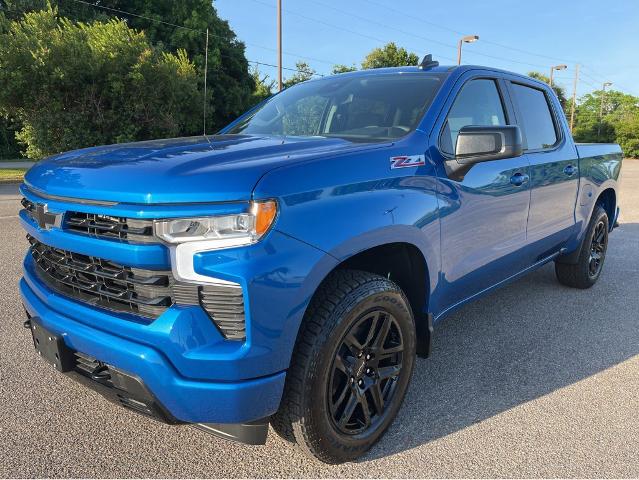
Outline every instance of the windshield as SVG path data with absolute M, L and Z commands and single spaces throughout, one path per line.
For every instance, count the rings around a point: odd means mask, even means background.
M 388 140 L 399 138 L 414 130 L 434 97 L 444 77 L 440 74 L 415 73 L 377 74 L 350 76 L 339 76 L 295 85 L 275 96 L 232 128 L 228 133 L 263 134 L 294 136 L 331 136 L 363 141 Z

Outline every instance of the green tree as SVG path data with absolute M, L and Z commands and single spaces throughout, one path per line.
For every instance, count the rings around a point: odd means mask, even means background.
M 262 75 L 256 66 L 251 73 L 255 86 L 252 97 L 251 103 L 255 105 L 261 102 L 272 95 L 275 90 L 276 82 L 267 75 Z
M 567 101 L 564 88 L 560 86 L 553 82 L 552 88 L 557 96 L 560 103 L 565 112 L 569 115 L 570 111 L 567 107 L 568 102 Z M 542 73 L 532 71 L 528 72 L 528 76 L 535 79 L 550 85 L 550 78 Z
M 198 82 L 203 83 L 204 74 L 206 38 L 205 33 L 209 28 L 207 89 L 210 93 L 207 122 L 211 130 L 223 127 L 252 105 L 255 86 L 245 54 L 245 45 L 239 41 L 227 22 L 219 18 L 211 0 L 87 0 L 84 4 L 66 0 L 58 3 L 59 16 L 86 23 L 96 20 L 104 22 L 117 17 L 135 30 L 144 31 L 149 42 L 163 50 L 175 53 L 180 49 L 185 50 L 196 67 Z M 0 11 L 3 6 L 11 12 L 46 10 L 49 0 L 0 0 Z
M 346 73 L 356 71 L 357 67 L 355 65 L 349 66 L 341 64 L 335 64 L 333 68 L 331 73 L 334 74 Z
M 367 55 L 362 63 L 362 68 L 365 69 L 381 68 L 386 67 L 413 66 L 418 65 L 419 57 L 414 53 L 410 53 L 402 47 L 398 47 L 393 41 L 380 48 L 376 48 Z
M 575 123 L 573 135 L 578 142 L 612 142 L 619 143 L 626 156 L 639 157 L 639 98 L 625 93 L 613 90 L 604 92 L 599 90 L 585 95 L 579 99 L 575 114 Z
M 11 159 L 20 157 L 20 149 L 15 137 L 16 128 L 9 119 L 7 115 L 0 114 L 0 160 L 5 159 Z
M 0 114 L 10 116 L 22 125 L 17 137 L 26 147 L 26 154 L 31 158 L 38 158 L 58 152 L 86 146 L 194 133 L 200 124 L 201 104 L 196 68 L 182 49 L 175 54 L 151 47 L 144 33 L 133 30 L 122 20 L 76 24 L 58 16 L 54 9 L 26 13 L 20 21 L 12 21 L 8 31 L 0 35 Z
M 284 80 L 283 85 L 285 89 L 296 84 L 312 79 L 316 75 L 316 71 L 310 67 L 307 63 L 299 60 L 296 64 L 296 71 L 293 75 L 288 78 Z

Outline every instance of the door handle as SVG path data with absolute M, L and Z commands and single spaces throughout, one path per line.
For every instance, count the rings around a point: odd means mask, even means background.
M 520 186 L 522 185 L 529 180 L 529 176 L 527 174 L 517 173 L 510 178 L 511 185 L 512 184 L 516 186 Z
M 569 165 L 565 167 L 564 172 L 566 175 L 570 176 L 574 175 L 577 171 L 577 168 L 573 165 Z

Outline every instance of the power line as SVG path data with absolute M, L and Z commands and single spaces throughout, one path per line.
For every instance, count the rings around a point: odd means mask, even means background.
M 412 13 L 409 15 L 402 11 L 372 0 L 367 0 L 367 4 L 373 4 L 406 17 L 420 22 L 459 35 L 466 35 L 467 32 L 462 32 L 432 21 L 427 20 L 422 17 L 417 16 Z M 503 48 L 538 57 L 561 61 L 561 62 L 580 63 L 580 62 L 573 60 L 561 59 L 559 58 L 532 52 L 526 50 L 492 41 L 486 40 L 482 37 L 482 43 L 491 44 Z
M 177 24 L 163 21 L 161 20 L 127 11 L 90 3 L 83 0 L 69 0 L 87 6 L 102 9 L 118 13 L 123 15 L 135 17 L 162 24 L 192 31 L 205 35 L 208 32 Z M 247 59 L 247 62 L 259 65 L 269 66 L 273 66 L 273 65 L 263 62 Z M 288 67 L 283 67 L 284 70 L 302 73 L 307 72 L 301 69 Z M 226 37 L 209 32 L 209 36 L 227 40 Z M 254 44 L 247 44 L 256 47 L 275 51 L 275 49 Z M 162 41 L 162 43 L 169 45 L 175 48 L 180 48 L 180 47 L 170 42 Z M 228 55 L 218 52 L 219 56 L 231 59 Z M 325 75 L 314 73 L 313 76 L 318 76 L 322 77 Z M 295 56 L 295 54 L 287 53 L 289 55 Z M 312 59 L 316 61 L 320 61 L 322 60 Z M 305 58 L 300 56 L 299 58 Z
M 316 0 L 310 0 L 315 3 L 324 7 L 378 26 L 380 26 L 388 30 L 394 30 L 406 35 L 456 50 L 458 46 L 434 39 L 415 34 L 415 33 L 394 27 L 384 23 L 369 19 Z M 299 12 L 288 9 L 283 9 L 288 13 L 310 21 L 328 26 L 335 29 L 384 43 L 386 41 L 379 38 L 350 29 L 346 28 L 315 18 L 307 16 Z M 546 68 L 549 66 L 488 54 L 473 48 L 472 54 L 494 59 L 509 63 L 524 65 L 537 68 Z M 251 0 L 254 2 L 271 8 L 275 8 L 275 6 L 262 0 Z M 441 55 L 437 55 L 441 58 L 452 61 L 456 61 L 452 58 Z
M 282 9 L 286 12 L 312 22 L 318 23 L 329 27 L 335 29 L 365 38 L 376 41 L 377 42 L 386 43 L 386 40 L 381 39 L 377 37 L 346 28 L 342 27 L 336 25 L 316 18 L 310 17 L 299 12 L 288 9 Z M 264 1 L 258 0 L 251 0 L 254 2 L 266 6 L 270 8 L 277 8 L 271 4 Z M 451 57 L 439 56 L 442 58 L 453 61 Z
M 185 29 L 203 34 L 207 33 L 205 31 L 168 22 L 142 15 L 113 8 L 87 2 L 83 0 L 71 0 L 71 1 L 93 7 L 118 13 L 125 15 L 144 19 L 158 23 L 179 28 Z M 217 35 L 211 34 L 212 37 Z
M 70 1 L 91 7 L 111 11 L 123 15 L 144 19 L 149 21 L 192 31 L 204 35 L 206 34 L 206 30 L 201 30 L 186 26 L 168 22 L 147 16 L 105 6 L 91 3 L 84 0 L 63 0 L 66 1 Z M 291 52 L 282 51 L 285 54 L 300 59 L 305 59 L 327 64 L 335 65 L 336 62 L 306 56 Z M 274 48 L 248 42 L 241 42 L 246 45 L 270 51 L 278 51 Z M 229 39 L 224 36 L 210 32 L 209 36 L 225 40 Z
M 400 29 L 381 22 L 378 22 L 344 10 L 334 7 L 333 6 L 317 0 L 311 0 L 312 2 L 322 6 L 369 23 L 384 27 L 384 28 L 397 31 L 403 34 L 427 41 L 449 48 L 457 50 L 458 46 L 430 38 L 419 35 L 405 29 Z M 484 53 L 473 48 L 472 53 L 477 55 L 500 60 L 512 63 L 516 63 L 545 69 L 546 65 L 542 65 L 500 57 Z M 493 42 L 485 42 L 488 43 L 495 43 Z M 460 32 L 454 32 L 460 34 Z

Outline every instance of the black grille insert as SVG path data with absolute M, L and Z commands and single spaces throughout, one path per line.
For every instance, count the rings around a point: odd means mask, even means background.
M 200 303 L 226 338 L 230 340 L 244 340 L 246 337 L 246 328 L 243 293 L 242 288 L 239 284 L 234 284 L 230 283 L 225 285 L 205 285 L 200 288 Z
M 155 242 L 157 241 L 153 235 L 153 224 L 152 220 L 144 220 L 127 218 L 98 214 L 68 211 L 65 215 L 64 229 L 73 231 L 97 237 L 101 237 L 123 241 L 138 242 Z
M 28 239 L 32 246 L 31 253 L 36 265 L 36 270 L 40 278 L 52 288 L 65 295 L 84 302 L 113 310 L 127 312 L 157 319 L 172 303 L 171 293 L 172 279 L 171 272 L 146 270 L 127 267 L 100 258 L 78 254 L 46 245 L 29 236 Z

